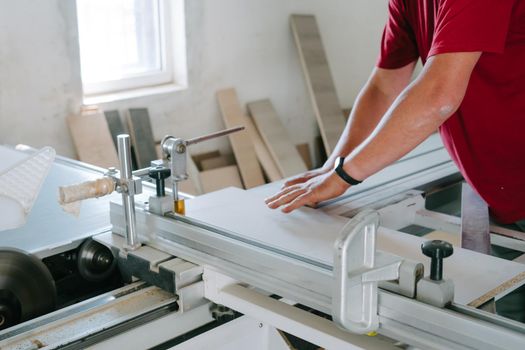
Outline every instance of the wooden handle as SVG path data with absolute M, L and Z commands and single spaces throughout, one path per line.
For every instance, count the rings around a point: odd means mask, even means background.
M 93 198 L 97 198 L 112 193 L 115 189 L 115 182 L 112 178 L 108 177 L 104 177 L 93 181 L 89 181 L 75 185 L 59 187 L 59 203 L 62 205 L 69 203 L 75 202 L 86 199 Z

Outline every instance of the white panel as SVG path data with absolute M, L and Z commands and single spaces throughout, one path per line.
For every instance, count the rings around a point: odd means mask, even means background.
M 217 227 L 227 230 L 245 239 L 326 265 L 333 265 L 333 246 L 336 238 L 348 219 L 342 217 L 329 215 L 320 210 L 309 208 L 302 208 L 289 214 L 267 208 L 260 194 L 231 188 L 186 201 L 187 216 Z M 525 265 L 500 259 L 460 248 L 455 248 L 455 253 L 444 261 L 444 274 L 446 278 L 453 278 L 455 285 L 455 301 L 461 304 L 467 304 L 525 271 Z M 430 259 L 422 254 L 420 246 L 425 239 L 381 227 L 378 235 L 378 249 L 392 253 L 424 264 L 428 275 Z M 523 284 L 522 281 L 517 283 L 513 287 Z M 506 294 L 502 290 L 499 295 Z

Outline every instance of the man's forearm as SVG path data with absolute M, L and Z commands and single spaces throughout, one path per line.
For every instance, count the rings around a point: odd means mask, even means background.
M 458 109 L 464 95 L 472 69 L 480 55 L 476 53 L 466 53 L 453 56 L 444 55 L 429 65 L 429 69 L 423 72 L 421 77 L 410 85 L 395 101 L 371 135 L 358 147 L 354 150 L 345 163 L 344 169 L 354 178 L 362 180 L 377 172 L 403 156 L 414 148 L 431 134 Z M 451 64 L 453 58 L 460 63 Z M 449 78 L 442 78 L 445 71 Z M 458 71 L 455 76 L 454 71 L 456 66 Z M 461 59 L 465 61 L 462 65 Z
M 338 156 L 346 156 L 349 154 L 371 134 L 378 124 L 381 118 L 387 110 L 394 99 L 381 93 L 377 87 L 367 84 L 362 90 L 357 98 L 344 130 L 334 150 L 327 161 L 327 165 L 331 168 Z
M 375 69 L 372 74 L 369 80 L 362 89 L 355 102 L 347 123 L 343 132 L 334 150 L 326 162 L 326 167 L 332 167 L 337 157 L 342 156 L 347 156 L 368 137 L 369 137 L 377 126 L 381 119 L 395 99 L 408 83 L 412 74 L 414 67 L 414 63 L 412 63 L 398 70 L 391 70 Z
M 382 169 L 413 149 L 428 136 L 451 115 L 457 110 L 465 94 L 471 74 L 481 54 L 480 52 L 463 52 L 437 55 L 430 58 L 419 77 L 399 95 L 371 134 L 345 158 L 344 170 L 355 179 L 362 180 Z M 334 171 L 325 171 L 310 177 L 305 180 L 287 183 L 277 194 L 266 199 L 267 205 L 273 209 L 281 207 L 285 214 L 305 205 L 313 205 L 341 195 L 351 186 Z M 355 112 L 356 121 L 352 120 L 348 126 L 344 137 L 336 151 L 345 152 L 360 141 L 358 137 L 355 141 L 351 139 L 354 130 L 360 136 L 364 135 L 372 123 L 366 124 L 360 129 L 358 124 L 352 125 L 368 115 L 364 112 L 373 100 L 373 95 L 368 95 L 369 91 L 364 90 L 358 104 L 359 108 Z M 385 79 L 390 83 L 381 85 L 389 91 L 396 91 L 409 79 L 407 74 L 398 74 L 411 65 L 407 65 L 399 70 L 379 71 L 385 77 L 394 79 Z

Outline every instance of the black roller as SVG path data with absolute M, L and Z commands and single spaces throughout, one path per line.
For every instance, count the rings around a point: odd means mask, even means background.
M 20 250 L 9 248 L 0 248 L 0 329 L 4 329 L 19 323 L 45 314 L 54 310 L 56 302 L 56 290 L 53 278 L 46 266 L 37 258 Z
M 92 282 L 98 282 L 102 281 L 111 275 L 115 268 L 117 260 L 109 248 L 91 239 L 87 239 L 81 246 L 78 253 L 77 261 L 77 265 L 80 275 L 86 280 Z

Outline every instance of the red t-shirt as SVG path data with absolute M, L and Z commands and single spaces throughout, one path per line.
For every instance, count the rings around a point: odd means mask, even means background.
M 389 18 L 384 31 L 377 67 L 389 69 L 400 68 L 421 57 L 423 65 L 430 56 L 453 52 L 483 52 L 472 73 L 465 96 L 458 111 L 440 127 L 441 136 L 448 151 L 466 179 L 488 204 L 494 217 L 505 224 L 525 218 L 525 1 L 519 0 L 389 0 Z

